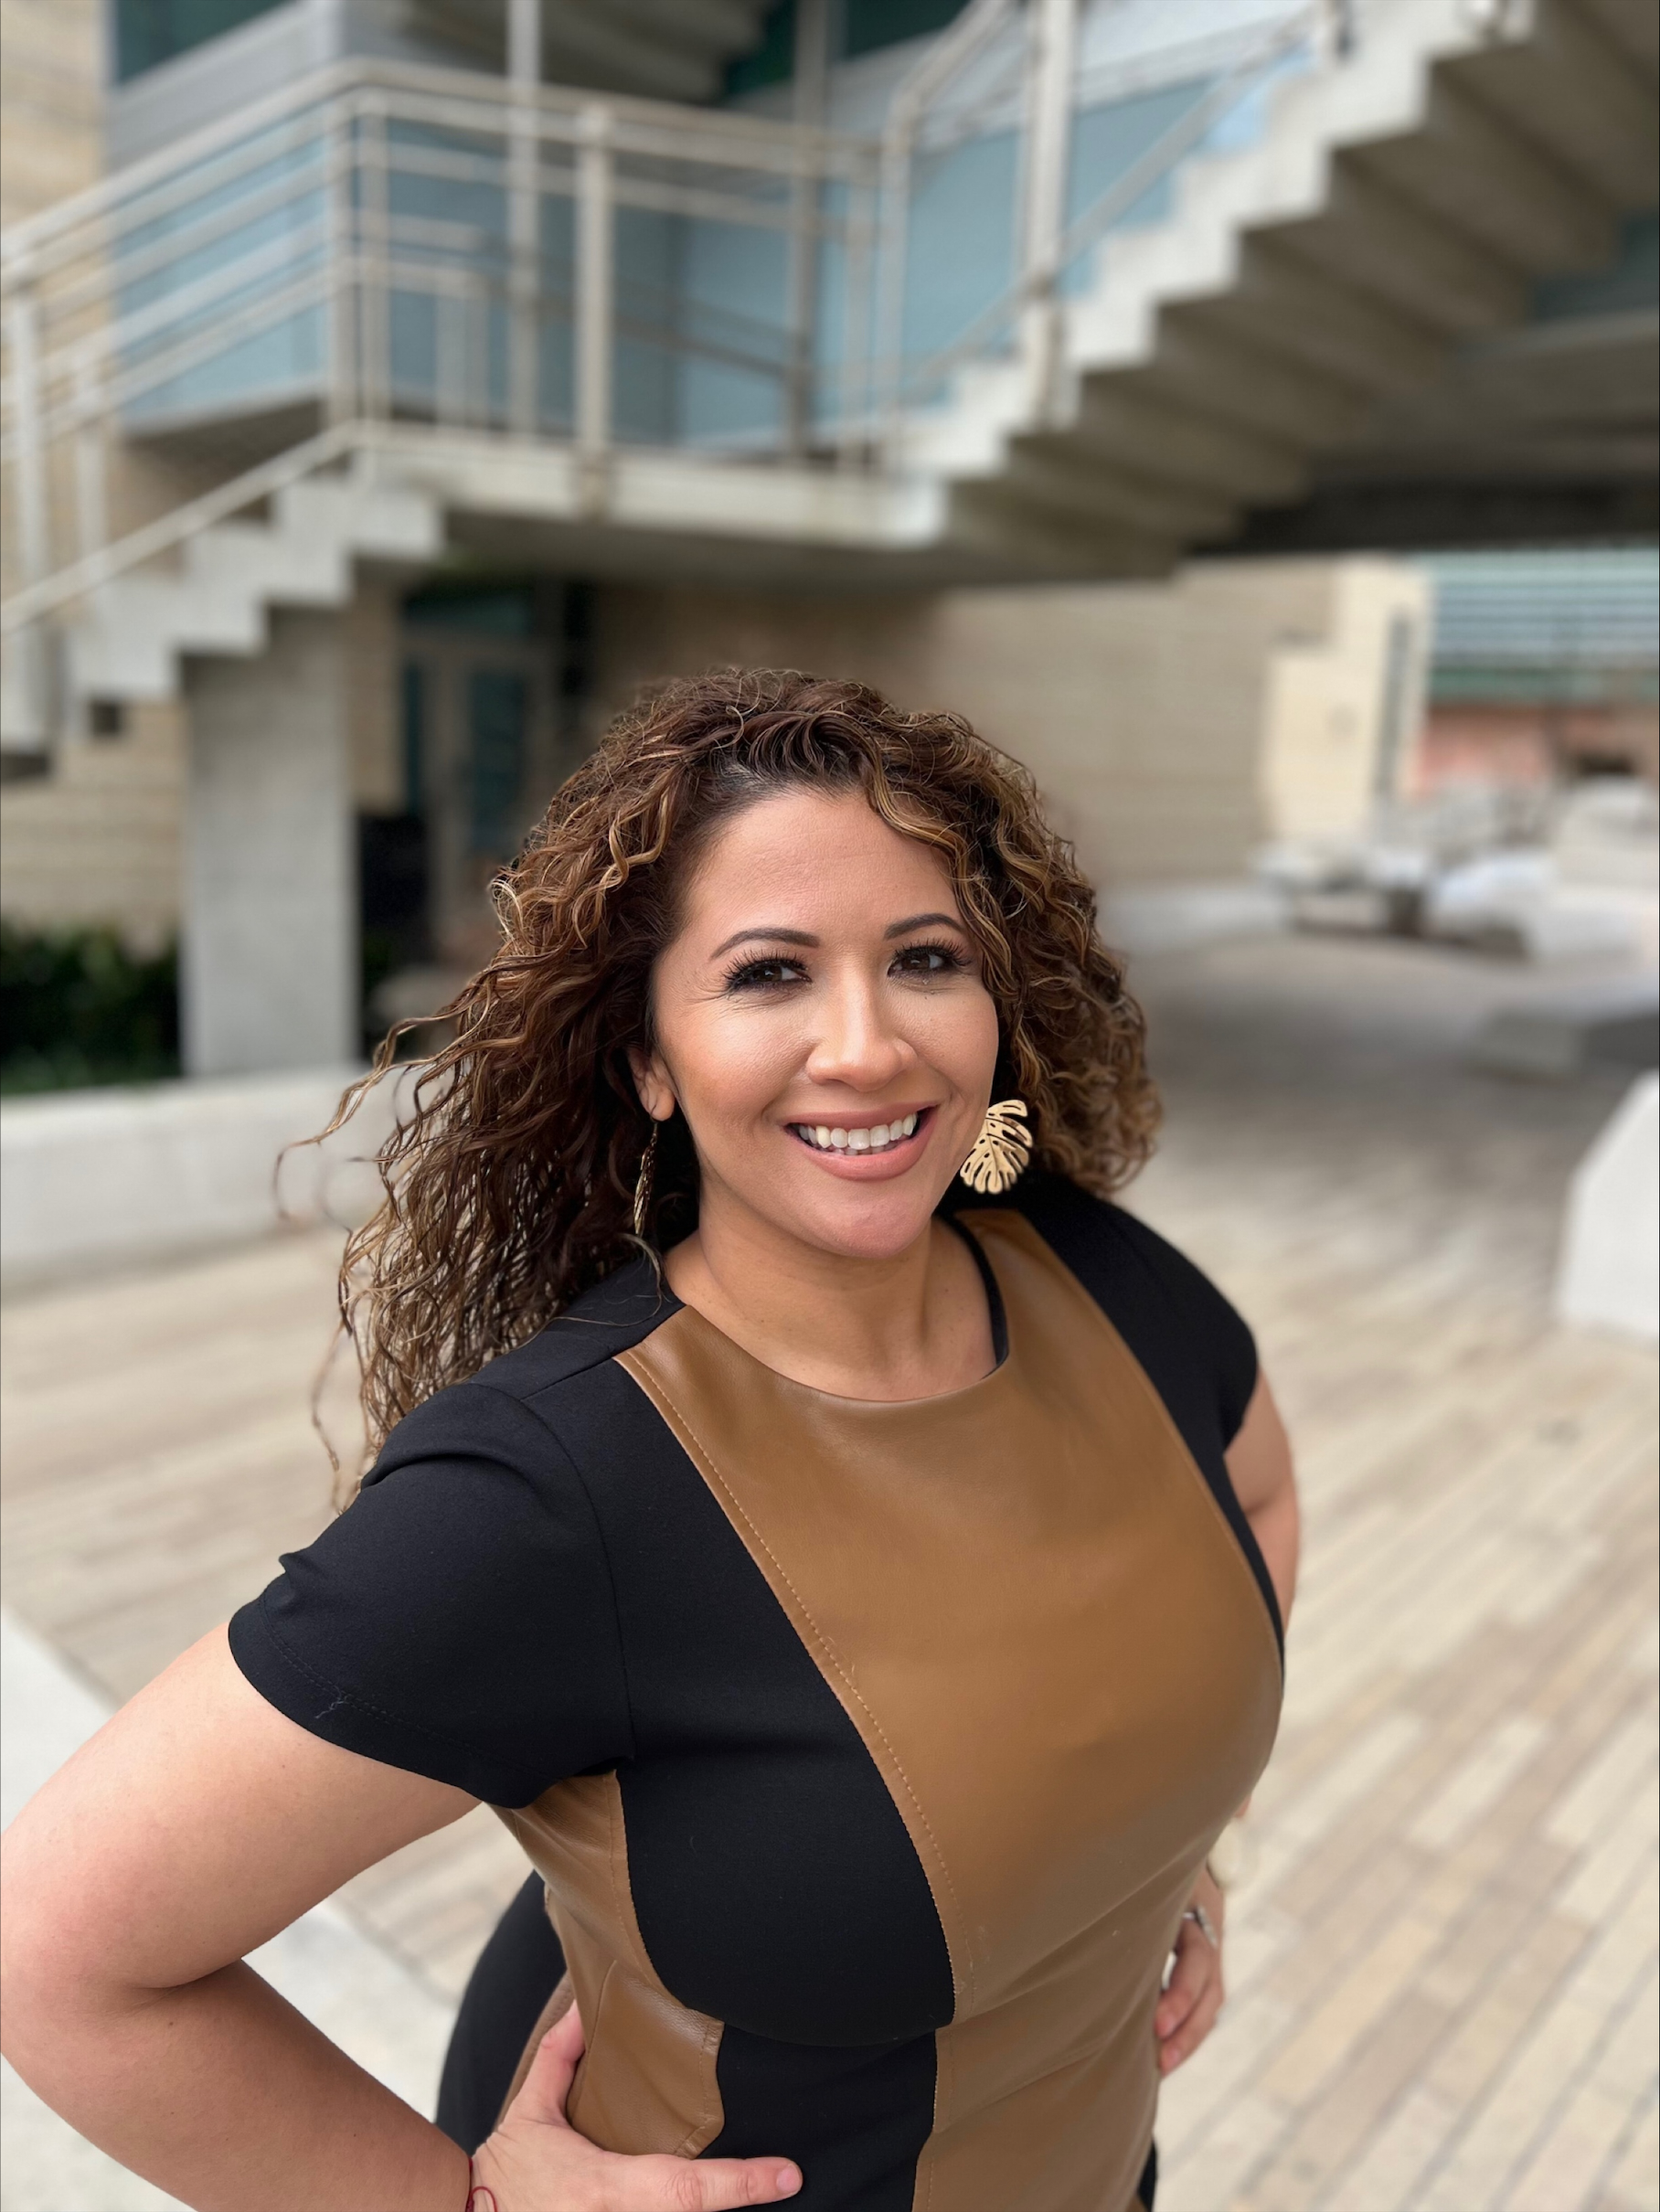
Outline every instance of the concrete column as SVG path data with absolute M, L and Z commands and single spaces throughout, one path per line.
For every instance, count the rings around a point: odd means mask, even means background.
M 197 662 L 186 683 L 190 719 L 182 944 L 184 1059 L 189 1074 L 215 1075 L 341 1065 L 358 1058 L 358 935 L 345 622 L 335 613 L 274 613 L 269 650 L 259 660 Z

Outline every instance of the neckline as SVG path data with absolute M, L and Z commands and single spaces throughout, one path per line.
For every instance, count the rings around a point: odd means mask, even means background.
M 978 1239 L 952 1214 L 937 1217 L 967 1243 L 987 1298 L 995 1363 L 984 1374 L 954 1389 L 902 1399 L 857 1398 L 829 1391 L 791 1377 L 770 1365 L 729 1335 L 698 1309 L 676 1296 L 664 1276 L 660 1287 L 669 1309 L 665 1320 L 681 1312 L 729 1351 L 786 1390 L 798 1392 L 826 1406 L 850 1409 L 863 1415 L 913 1413 L 919 1409 L 957 1403 L 1000 1382 L 1010 1370 L 1013 1356 L 1005 1299 L 993 1267 Z

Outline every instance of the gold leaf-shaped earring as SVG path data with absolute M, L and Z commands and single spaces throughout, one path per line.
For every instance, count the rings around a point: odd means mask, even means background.
M 962 1180 L 977 1194 L 1001 1195 L 1012 1186 L 1028 1164 L 1034 1138 L 1025 1124 L 1029 1111 L 1025 1101 L 1017 1097 L 993 1103 L 987 1110 L 980 1133 L 959 1173 Z
M 633 1206 L 633 1227 L 634 1237 L 644 1239 L 652 1202 L 659 1124 L 654 1121 L 642 1157 L 636 1179 Z

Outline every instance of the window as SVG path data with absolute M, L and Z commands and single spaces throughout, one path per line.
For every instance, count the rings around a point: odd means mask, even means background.
M 283 0 L 115 0 L 116 80 L 124 82 L 271 10 Z

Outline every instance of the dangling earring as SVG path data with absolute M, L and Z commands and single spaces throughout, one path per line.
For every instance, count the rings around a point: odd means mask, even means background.
M 1025 1101 L 1016 1096 L 990 1105 L 974 1144 L 959 1172 L 962 1181 L 976 1193 L 999 1195 L 1010 1188 L 1028 1164 L 1034 1138 L 1025 1124 L 1029 1111 Z
M 633 1228 L 635 1237 L 644 1239 L 652 1201 L 659 1125 L 654 1120 L 641 1159 L 634 1189 L 633 1207 Z

